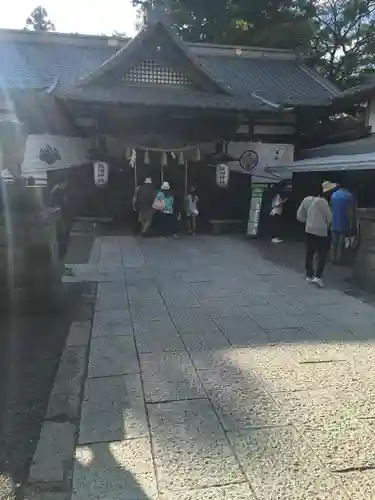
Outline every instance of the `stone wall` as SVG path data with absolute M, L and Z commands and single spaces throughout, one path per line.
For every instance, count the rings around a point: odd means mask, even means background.
M 354 275 L 355 277 L 361 285 L 370 290 L 375 291 L 375 209 L 363 208 L 357 210 L 357 216 L 360 223 L 360 245 L 356 257 L 354 268 Z

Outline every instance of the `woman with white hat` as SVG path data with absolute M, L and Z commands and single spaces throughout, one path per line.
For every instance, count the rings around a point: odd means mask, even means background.
M 171 188 L 169 183 L 165 181 L 162 185 L 160 190 L 157 195 L 154 202 L 153 207 L 156 210 L 160 213 L 160 227 L 162 236 L 167 236 L 171 234 L 176 238 L 176 223 L 174 215 L 174 196 L 170 193 Z
M 330 238 L 329 234 L 332 217 L 330 206 L 324 196 L 333 189 L 331 183 L 325 183 L 313 187 L 312 192 L 312 196 L 307 196 L 302 202 L 297 212 L 297 220 L 305 224 L 306 240 L 306 255 L 305 259 L 306 275 L 306 282 L 313 283 L 320 287 L 324 286 L 322 278 L 330 247 Z M 315 273 L 313 264 L 315 253 L 318 257 L 318 264 Z

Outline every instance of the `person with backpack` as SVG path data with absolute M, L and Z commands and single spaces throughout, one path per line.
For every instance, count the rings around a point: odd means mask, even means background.
M 306 267 L 306 281 L 321 287 L 325 286 L 322 278 L 330 248 L 330 227 L 332 220 L 332 213 L 328 201 L 324 196 L 335 188 L 335 185 L 327 181 L 321 184 L 312 187 L 312 195 L 305 197 L 300 206 L 297 212 L 297 220 L 305 224 L 306 240 L 305 269 Z M 314 272 L 314 258 L 317 253 L 318 263 L 316 270 Z

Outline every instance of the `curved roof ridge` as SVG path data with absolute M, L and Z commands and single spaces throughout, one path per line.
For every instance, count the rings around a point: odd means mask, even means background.
M 108 59 L 96 70 L 80 80 L 79 85 L 82 86 L 89 84 L 112 68 L 116 66 L 117 61 L 129 58 L 133 54 L 138 50 L 146 39 L 152 36 L 158 26 L 162 26 L 168 35 L 175 44 L 183 53 L 195 69 L 205 76 L 210 82 L 214 84 L 217 90 L 228 95 L 232 95 L 229 89 L 216 79 L 214 75 L 201 64 L 199 60 L 189 49 L 172 29 L 161 19 L 159 19 L 155 22 L 145 26 L 134 38 L 129 41 L 127 45 L 118 51 Z

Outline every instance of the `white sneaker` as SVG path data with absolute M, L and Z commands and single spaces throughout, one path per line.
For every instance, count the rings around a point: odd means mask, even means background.
M 312 283 L 316 284 L 318 287 L 323 288 L 324 286 L 323 280 L 320 278 L 315 277 L 312 281 Z
M 277 244 L 282 243 L 282 240 L 278 238 L 274 238 L 270 241 L 274 244 Z
M 307 283 L 312 284 L 313 282 L 313 278 L 309 277 L 306 277 L 305 279 Z

